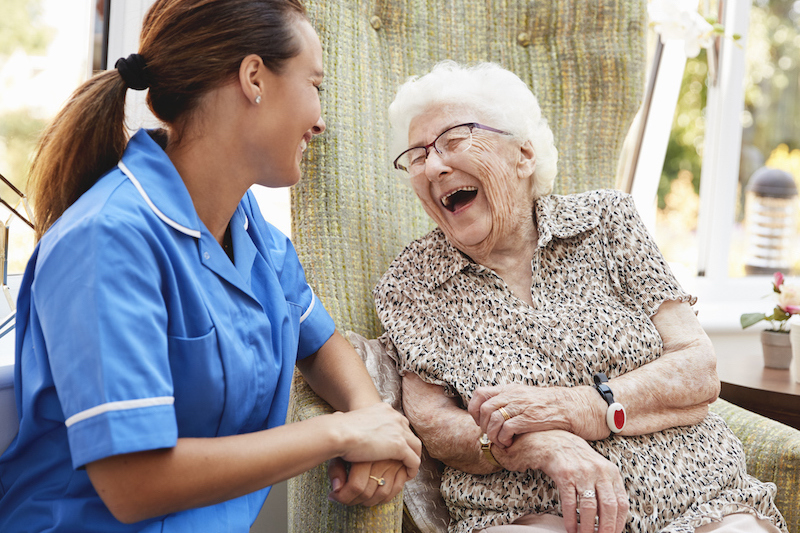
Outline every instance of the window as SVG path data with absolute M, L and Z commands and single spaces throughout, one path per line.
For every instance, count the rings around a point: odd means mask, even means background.
M 748 39 L 735 43 L 728 37 L 721 41 L 720 66 L 723 79 L 716 83 L 706 81 L 713 78 L 705 52 L 687 62 L 659 189 L 659 212 L 656 235 L 664 253 L 680 270 L 719 279 L 771 274 L 777 270 L 798 275 L 797 235 L 798 231 L 796 183 L 800 183 L 800 149 L 800 128 L 795 124 L 800 112 L 798 88 L 800 41 L 797 22 L 800 15 L 800 2 L 792 0 L 756 0 L 750 5 L 744 2 L 728 2 L 723 6 L 729 11 L 727 24 L 743 25 Z M 777 176 L 771 171 L 773 185 L 780 185 L 778 178 L 785 178 L 787 189 L 747 194 L 764 175 L 763 171 L 751 180 L 754 173 L 766 165 L 787 171 Z M 701 188 L 707 193 L 697 196 Z
M 0 0 L 0 79 L 0 173 L 22 193 L 26 191 L 26 179 L 30 158 L 41 130 L 60 108 L 74 89 L 88 77 L 91 71 L 92 43 L 91 35 L 95 25 L 94 17 L 102 17 L 103 2 L 94 0 Z M 0 220 L 9 228 L 8 273 L 21 273 L 32 251 L 34 239 L 33 230 L 9 209 L 14 208 L 24 214 L 24 206 L 19 203 L 20 197 L 11 187 L 1 184 L 0 196 L 8 206 L 0 207 Z
M 708 332 L 723 331 L 742 336 L 739 320 L 740 313 L 769 308 L 769 283 L 763 276 L 745 276 L 747 246 L 744 216 L 744 192 L 753 170 L 767 160 L 780 161 L 788 167 L 800 156 L 800 152 L 793 152 L 798 112 L 791 107 L 800 101 L 793 85 L 797 84 L 800 39 L 796 39 L 800 2 L 785 0 L 720 0 L 713 10 L 718 10 L 727 35 L 740 34 L 738 42 L 727 36 L 718 40 L 715 58 L 700 57 L 687 61 L 664 46 L 651 109 L 655 107 L 654 130 L 663 132 L 665 120 L 674 126 L 672 141 L 662 140 L 656 157 L 640 159 L 632 189 L 639 208 L 684 287 L 698 297 L 699 318 Z M 666 181 L 658 182 L 664 152 L 675 159 L 665 164 Z M 715 67 L 716 81 L 709 83 L 706 68 Z M 710 3 L 700 2 L 701 13 Z M 785 149 L 779 145 L 783 140 L 790 140 Z M 656 197 L 662 210 L 656 215 Z M 747 335 L 757 335 L 757 331 L 747 330 Z M 794 249 L 800 248 L 795 235 Z M 684 152 L 675 158 L 678 147 Z

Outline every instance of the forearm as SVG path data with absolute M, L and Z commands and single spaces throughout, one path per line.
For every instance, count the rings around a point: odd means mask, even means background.
M 305 359 L 298 361 L 297 365 L 310 387 L 336 410 L 348 411 L 367 406 L 382 401 L 362 361 L 349 342 L 336 331 L 319 351 Z
M 352 443 L 346 442 L 353 437 L 342 432 L 336 419 L 342 414 L 332 414 L 260 432 L 224 437 L 199 439 L 181 438 L 174 448 L 114 456 L 91 463 L 86 468 L 93 485 L 114 516 L 127 523 L 221 502 L 252 492 L 294 476 L 343 453 Z
M 666 301 L 652 319 L 664 341 L 663 355 L 654 361 L 630 372 L 611 379 L 609 383 L 616 400 L 624 405 L 627 412 L 627 424 L 621 434 L 632 435 L 645 434 L 676 426 L 696 424 L 706 416 L 709 404 L 717 398 L 720 386 L 716 371 L 716 358 L 710 341 L 700 326 L 688 304 Z M 600 426 L 604 425 L 606 405 L 598 393 L 588 386 L 580 391 L 592 405 L 592 417 Z
M 449 466 L 469 473 L 486 474 L 500 469 L 487 461 L 480 447 L 478 440 L 481 435 L 481 431 L 467 411 L 459 407 L 455 399 L 445 396 L 442 387 L 425 383 L 417 375 L 409 374 L 403 377 L 403 401 L 404 411 L 412 426 L 431 456 Z
M 678 426 L 699 423 L 707 413 L 708 404 L 716 399 L 719 389 L 719 381 L 716 374 L 716 360 L 711 344 L 688 305 L 677 302 L 665 302 L 652 320 L 664 343 L 661 357 L 636 369 L 611 379 L 609 385 L 616 401 L 625 407 L 627 414 L 623 435 L 640 435 Z M 610 433 L 606 420 L 607 405 L 601 395 L 590 385 L 567 387 L 535 387 L 514 384 L 491 387 L 479 387 L 468 404 L 470 414 L 494 442 L 510 446 L 515 435 L 557 429 L 566 430 L 588 441 L 606 438 Z

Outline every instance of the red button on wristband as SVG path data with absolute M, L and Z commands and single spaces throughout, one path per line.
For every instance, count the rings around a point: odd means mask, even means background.
M 614 400 L 613 392 L 607 384 L 608 380 L 607 376 L 603 373 L 598 373 L 593 376 L 594 387 L 609 406 L 606 413 L 606 419 L 607 425 L 612 433 L 619 433 L 624 429 L 627 419 L 626 412 L 623 405 Z
M 625 410 L 623 405 L 617 402 L 613 402 L 608 408 L 606 414 L 606 421 L 609 428 L 613 433 L 619 433 L 624 429 L 627 417 Z

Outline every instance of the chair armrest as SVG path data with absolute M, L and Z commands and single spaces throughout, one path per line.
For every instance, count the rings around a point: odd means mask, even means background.
M 326 463 L 288 481 L 288 528 L 291 533 L 326 532 L 400 533 L 402 526 L 403 508 L 401 491 L 391 502 L 371 507 L 355 506 L 347 506 L 328 500 L 327 496 L 330 490 Z M 299 373 L 295 371 L 292 387 L 292 392 L 287 421 L 294 422 L 333 412 L 332 408 L 314 393 Z
M 719 398 L 710 406 L 710 410 L 721 416 L 741 441 L 746 455 L 748 473 L 761 481 L 775 483 L 778 489 L 775 502 L 785 519 L 791 533 L 800 533 L 800 431 L 732 404 Z

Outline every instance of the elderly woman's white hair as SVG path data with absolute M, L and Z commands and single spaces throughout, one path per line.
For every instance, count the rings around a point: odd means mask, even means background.
M 536 168 L 533 175 L 532 190 L 534 199 L 551 193 L 557 170 L 557 153 L 552 132 L 542 114 L 537 99 L 528 87 L 518 76 L 494 63 L 483 63 L 470 67 L 464 67 L 453 61 L 447 60 L 439 63 L 427 74 L 421 77 L 412 77 L 400 87 L 396 96 L 389 108 L 389 119 L 391 126 L 391 153 L 397 155 L 408 147 L 408 133 L 411 121 L 431 107 L 455 105 L 473 109 L 490 122 L 486 125 L 509 132 L 522 141 L 531 141 L 536 158 Z

